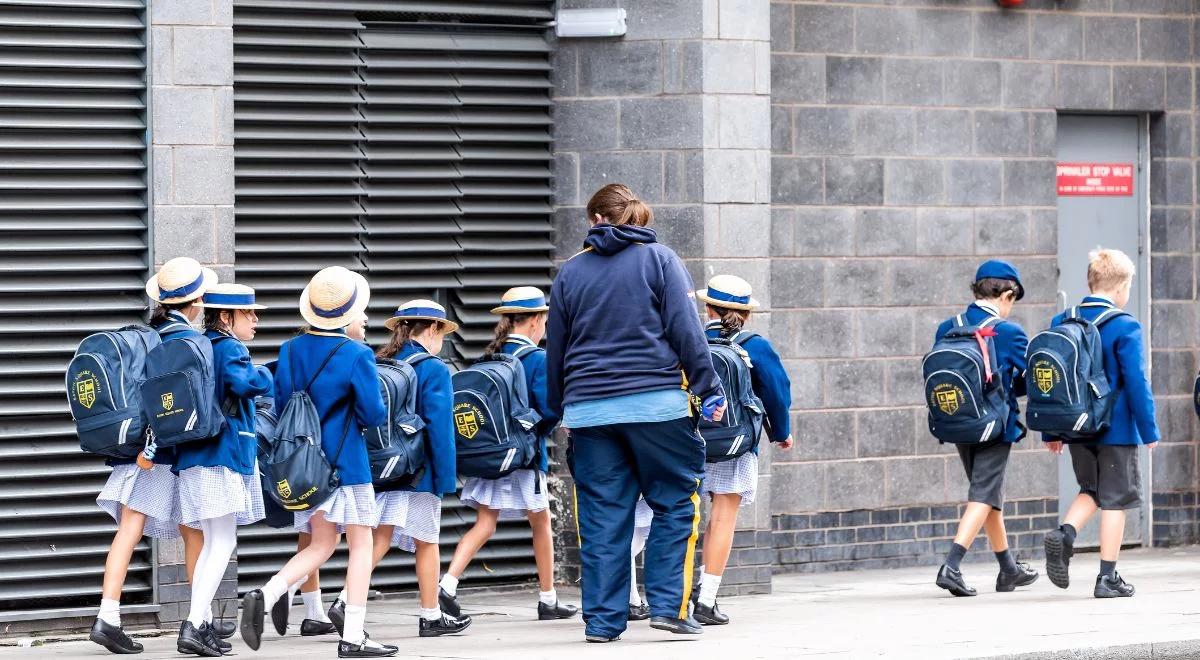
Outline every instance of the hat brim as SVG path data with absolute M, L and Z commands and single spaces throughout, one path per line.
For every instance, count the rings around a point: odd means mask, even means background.
M 490 313 L 494 315 L 514 314 L 535 313 L 550 311 L 548 305 L 532 308 L 527 307 L 507 306 L 501 306 L 491 309 Z
M 396 316 L 390 318 L 384 322 L 384 326 L 390 331 L 394 332 L 396 325 L 403 321 L 412 320 L 425 320 L 437 322 L 446 326 L 445 334 L 456 332 L 460 328 L 459 324 L 448 319 L 431 316 Z
M 179 304 L 199 299 L 206 293 L 208 289 L 216 285 L 218 281 L 218 277 L 215 271 L 206 267 L 202 267 L 204 280 L 197 290 L 185 296 L 172 298 L 162 298 L 160 289 L 157 282 L 157 273 L 147 281 L 145 291 L 150 299 L 161 304 Z
M 222 309 L 245 310 L 264 310 L 269 308 L 267 306 L 259 304 L 240 305 L 230 304 L 208 303 L 200 302 L 196 303 L 196 306 L 208 309 Z
M 707 296 L 707 288 L 694 292 L 697 299 L 709 305 L 726 309 L 730 309 L 742 311 L 751 311 L 760 307 L 760 303 L 752 297 L 748 303 L 738 303 L 726 301 L 718 301 Z
M 310 326 L 323 330 L 336 330 L 347 326 L 366 310 L 370 301 L 370 290 L 369 285 L 363 275 L 350 271 L 356 279 L 358 295 L 353 306 L 341 316 L 329 318 L 320 316 L 316 314 L 309 303 L 308 286 L 303 289 L 299 299 L 299 310 L 302 317 Z

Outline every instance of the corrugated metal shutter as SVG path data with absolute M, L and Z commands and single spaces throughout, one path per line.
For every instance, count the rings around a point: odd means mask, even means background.
M 146 217 L 145 25 L 142 0 L 0 1 L 0 228 L 5 244 L 0 259 L 0 619 L 66 616 L 73 607 L 94 607 L 98 601 L 105 558 L 116 525 L 93 502 L 109 471 L 101 461 L 79 452 L 63 389 L 65 368 L 79 340 L 87 334 L 140 320 L 146 303 L 143 288 L 148 269 Z M 152 601 L 150 545 L 143 542 L 135 554 L 125 589 L 125 603 Z
M 551 262 L 549 45 L 544 21 L 552 17 L 551 1 L 421 2 L 274 0 L 235 0 L 236 225 L 236 276 L 280 309 L 264 316 L 255 354 L 267 358 L 297 327 L 296 300 L 309 275 L 320 266 L 340 264 L 364 273 L 372 283 L 372 341 L 383 341 L 382 322 L 401 301 L 418 296 L 441 300 L 464 325 L 450 352 L 461 362 L 479 353 L 495 320 L 486 311 L 506 286 L 519 283 L 548 286 Z M 471 568 L 470 580 L 508 581 L 535 577 L 526 523 L 504 524 Z M 294 551 L 294 534 L 256 528 L 243 532 L 239 550 L 239 580 L 245 588 L 259 584 Z M 397 551 L 377 570 L 373 585 L 390 590 L 415 588 L 411 557 Z M 474 516 L 453 498 L 446 498 L 442 536 L 445 559 Z M 338 585 L 346 557 L 339 552 L 323 581 Z

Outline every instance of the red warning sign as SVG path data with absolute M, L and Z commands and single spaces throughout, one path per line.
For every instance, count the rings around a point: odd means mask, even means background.
M 1057 163 L 1057 192 L 1059 196 L 1132 196 L 1134 185 L 1134 165 L 1129 163 Z

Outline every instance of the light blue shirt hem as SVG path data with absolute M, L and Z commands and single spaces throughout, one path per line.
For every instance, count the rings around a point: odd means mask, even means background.
M 583 428 L 615 424 L 664 422 L 690 416 L 690 406 L 687 393 L 681 389 L 670 389 L 643 392 L 568 404 L 565 407 L 562 425 L 566 428 Z

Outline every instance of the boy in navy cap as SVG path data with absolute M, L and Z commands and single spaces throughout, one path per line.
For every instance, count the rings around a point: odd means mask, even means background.
M 1018 323 L 1007 320 L 1015 303 L 1025 295 L 1016 267 L 1004 261 L 991 260 L 981 264 L 971 287 L 975 300 L 964 313 L 942 323 L 937 330 L 935 344 L 956 324 L 974 326 L 989 322 L 996 333 L 994 341 L 1002 384 L 1007 395 L 1010 411 L 1003 436 L 996 440 L 974 445 L 956 445 L 970 484 L 967 503 L 952 546 L 936 578 L 936 584 L 956 596 L 976 596 L 976 590 L 965 583 L 960 568 L 962 559 L 981 529 L 985 531 L 1000 568 L 996 583 L 997 592 L 1011 592 L 1017 587 L 1032 584 L 1039 575 L 1025 563 L 1017 562 L 1009 547 L 1003 516 L 1003 481 L 1012 444 L 1025 437 L 1025 429 L 1020 422 L 1017 398 L 1025 395 L 1024 376 L 1027 336 Z
M 1101 513 L 1100 530 L 1100 571 L 1093 590 L 1096 598 L 1131 597 L 1135 589 L 1116 572 L 1116 564 L 1122 541 L 1127 510 L 1139 507 L 1141 498 L 1138 465 L 1139 444 L 1154 447 L 1161 437 L 1156 421 L 1154 400 L 1145 369 L 1143 332 L 1139 322 L 1127 313 L 1112 313 L 1127 305 L 1135 269 L 1132 260 L 1121 251 L 1101 249 L 1090 254 L 1087 283 L 1091 292 L 1077 308 L 1080 316 L 1094 322 L 1104 315 L 1099 326 L 1105 374 L 1115 398 L 1108 429 L 1086 442 L 1070 444 L 1070 455 L 1080 492 L 1068 510 L 1061 526 L 1047 534 L 1044 540 L 1048 574 L 1053 584 L 1064 589 L 1069 586 L 1068 568 L 1077 531 L 1100 509 Z M 1043 436 L 1048 448 L 1057 455 L 1063 452 L 1063 441 L 1050 436 Z M 1064 313 L 1055 317 L 1050 326 L 1060 325 Z

